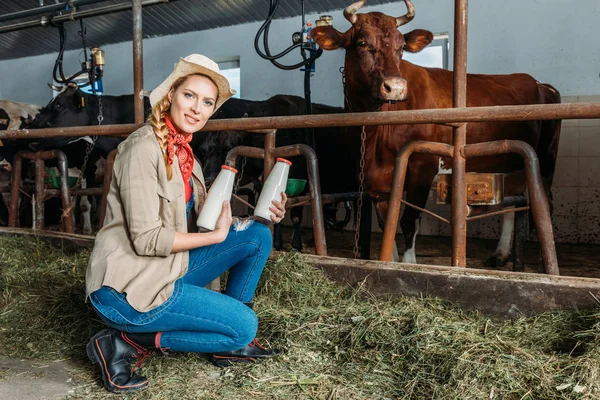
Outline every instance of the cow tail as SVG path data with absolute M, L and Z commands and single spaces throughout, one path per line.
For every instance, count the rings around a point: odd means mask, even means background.
M 542 120 L 537 152 L 539 161 L 541 176 L 545 191 L 548 197 L 551 214 L 552 212 L 552 197 L 551 188 L 556 165 L 557 156 L 562 120 Z M 557 104 L 561 103 L 560 93 L 550 85 L 546 84 L 539 84 L 540 92 L 543 104 Z

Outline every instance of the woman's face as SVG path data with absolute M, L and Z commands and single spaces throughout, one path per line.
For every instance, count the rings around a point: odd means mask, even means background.
M 171 104 L 170 111 L 170 116 L 173 123 L 182 131 L 188 133 L 192 133 L 201 129 L 205 124 L 214 111 L 218 93 L 217 87 L 208 77 L 200 75 L 191 75 L 175 90 L 171 90 L 168 95 Z

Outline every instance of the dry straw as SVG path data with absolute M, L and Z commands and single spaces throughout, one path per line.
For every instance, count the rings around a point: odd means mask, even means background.
M 291 254 L 270 262 L 263 278 L 256 305 L 260 320 L 259 338 L 273 345 L 287 348 L 286 355 L 276 360 L 220 370 L 210 364 L 203 355 L 176 354 L 170 357 L 153 357 L 142 370 L 151 379 L 152 387 L 134 398 L 142 399 L 288 399 L 600 399 L 600 356 L 597 345 L 600 334 L 600 313 L 551 313 L 511 321 L 492 319 L 473 312 L 464 312 L 448 303 L 426 298 L 377 299 L 365 290 L 336 285 L 303 261 L 300 255 Z M 29 239 L 0 238 L 0 354 L 4 356 L 50 360 L 65 359 L 72 364 L 76 389 L 72 398 L 105 398 L 106 393 L 98 382 L 98 374 L 85 360 L 84 344 L 100 324 L 83 301 L 84 275 L 88 252 L 68 256 L 44 243 Z

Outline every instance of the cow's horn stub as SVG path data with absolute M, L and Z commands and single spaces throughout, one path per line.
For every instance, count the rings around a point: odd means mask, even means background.
M 362 0 L 352 4 L 346 8 L 344 10 L 343 14 L 346 19 L 353 24 L 357 21 L 357 16 L 354 14 L 365 4 L 366 0 Z
M 64 86 L 58 86 L 53 84 L 49 82 L 46 84 L 52 89 L 55 91 L 59 92 L 62 91 L 63 87 Z
M 404 0 L 405 3 L 407 8 L 407 12 L 404 16 L 398 17 L 396 19 L 396 23 L 397 27 L 399 27 L 406 24 L 412 20 L 414 18 L 415 14 L 415 9 L 413 5 L 410 0 Z

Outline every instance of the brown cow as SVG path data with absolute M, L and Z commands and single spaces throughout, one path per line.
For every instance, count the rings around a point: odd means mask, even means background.
M 366 1 L 356 2 L 345 9 L 344 15 L 353 25 L 344 34 L 329 26 L 315 27 L 311 33 L 314 41 L 327 51 L 345 47 L 345 107 L 348 112 L 387 111 L 444 108 L 452 107 L 453 72 L 444 69 L 420 67 L 402 59 L 403 52 L 419 52 L 433 41 L 433 34 L 425 30 L 417 29 L 403 35 L 397 29 L 414 18 L 414 7 L 410 0 L 404 0 L 408 10 L 406 15 L 396 18 L 377 12 L 356 14 Z M 428 125 L 373 126 L 366 127 L 365 188 L 375 202 L 380 228 L 384 225 L 396 156 L 406 142 L 418 140 L 451 143 L 452 131 L 450 127 L 432 124 Z M 467 79 L 467 107 L 560 103 L 560 94 L 549 85 L 541 84 L 527 74 L 497 75 L 468 74 Z M 555 165 L 561 121 L 526 121 L 516 122 L 468 123 L 467 144 L 504 139 L 522 140 L 530 144 L 537 151 L 546 191 L 549 195 Z M 438 171 L 440 157 L 414 153 L 409 162 L 405 186 L 407 201 L 421 207 L 425 206 L 430 187 Z M 467 160 L 467 171 L 510 173 L 524 168 L 521 157 L 512 155 L 500 155 L 492 158 L 480 157 Z M 416 236 L 416 221 L 421 212 L 415 209 L 406 208 L 400 222 L 406 244 L 403 262 L 416 263 L 414 244 Z M 492 259 L 494 263 L 503 265 L 508 257 L 514 214 L 509 214 L 503 225 L 503 236 Z M 443 165 L 451 166 L 450 160 L 440 160 Z M 524 184 L 517 192 L 524 193 Z M 394 259 L 399 260 L 396 250 Z

